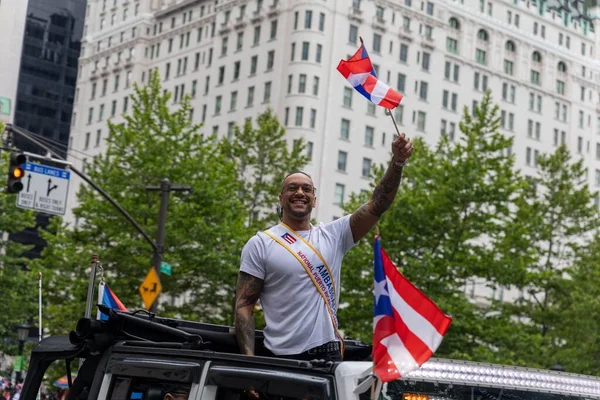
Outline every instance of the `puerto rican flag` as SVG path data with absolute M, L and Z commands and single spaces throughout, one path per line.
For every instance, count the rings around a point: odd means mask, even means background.
M 373 361 L 375 374 L 384 382 L 392 381 L 419 367 L 430 358 L 439 346 L 451 323 L 451 318 L 443 313 L 435 304 L 400 273 L 380 245 L 380 238 L 377 236 L 375 243 L 374 281 L 375 289 L 374 310 Z
M 290 234 L 286 232 L 280 237 L 283 238 L 288 244 L 292 244 L 296 242 L 296 239 Z
M 127 311 L 127 309 L 116 295 L 110 288 L 110 287 L 103 282 L 100 282 L 99 286 L 98 297 L 98 303 L 110 308 L 117 309 L 123 311 Z M 102 320 L 108 320 L 108 315 L 102 313 L 98 309 L 97 319 Z
M 363 43 L 361 45 L 354 55 L 349 60 L 341 60 L 337 69 L 348 81 L 356 90 L 373 103 L 388 109 L 393 109 L 399 105 L 403 97 L 400 93 L 392 89 L 378 78 Z

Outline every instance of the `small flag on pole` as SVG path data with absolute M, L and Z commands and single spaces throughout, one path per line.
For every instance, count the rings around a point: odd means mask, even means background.
M 107 307 L 123 311 L 127 311 L 127 309 L 120 300 L 105 282 L 101 281 L 99 284 L 98 297 L 98 303 Z M 103 313 L 98 310 L 97 319 L 102 320 L 108 320 L 108 315 Z
M 451 323 L 452 319 L 441 311 L 436 304 L 417 288 L 401 274 L 380 245 L 380 238 L 377 236 L 375 243 L 374 282 L 375 288 L 374 311 L 373 360 L 375 373 L 381 381 L 388 382 L 397 379 L 409 372 L 417 369 L 432 356 L 439 346 Z
M 400 93 L 392 89 L 378 78 L 372 64 L 361 38 L 361 45 L 354 55 L 347 60 L 341 60 L 337 69 L 359 93 L 375 104 L 388 109 L 393 109 L 399 105 L 403 97 Z

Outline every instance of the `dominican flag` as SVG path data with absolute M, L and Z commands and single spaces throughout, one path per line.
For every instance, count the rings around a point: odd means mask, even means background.
M 399 105 L 403 97 L 400 93 L 392 89 L 378 78 L 366 50 L 365 46 L 361 42 L 361 45 L 354 55 L 348 60 L 341 60 L 337 69 L 348 81 L 356 90 L 373 103 L 388 109 L 393 109 Z
M 380 245 L 380 240 L 378 236 L 375 242 L 374 283 L 375 287 L 374 312 L 373 358 L 375 374 L 384 382 L 395 380 L 409 372 L 418 368 L 431 357 L 440 344 L 451 323 L 451 318 L 443 313 L 435 304 L 400 273 Z
M 110 287 L 103 282 L 100 282 L 99 286 L 98 297 L 98 303 L 107 307 L 123 311 L 127 311 L 127 309 L 120 300 L 110 288 Z M 102 320 L 108 320 L 108 316 L 98 310 L 97 319 Z

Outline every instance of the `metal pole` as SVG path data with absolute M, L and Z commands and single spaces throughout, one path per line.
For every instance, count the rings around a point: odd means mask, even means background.
M 170 191 L 190 191 L 192 186 L 172 185 L 168 178 L 164 178 L 161 182 L 160 186 L 147 186 L 145 190 L 152 191 L 161 191 L 161 200 L 158 218 L 158 224 L 156 240 L 156 246 L 153 253 L 153 266 L 160 282 L 160 269 L 163 258 L 166 232 L 166 223 Z M 155 314 L 158 304 L 158 296 L 157 299 L 149 310 Z
M 171 184 L 169 180 L 165 178 L 161 182 L 160 186 L 161 198 L 160 208 L 158 218 L 158 226 L 156 240 L 156 248 L 153 255 L 153 266 L 160 280 L 160 270 L 163 257 L 166 226 L 166 221 L 168 206 Z M 151 312 L 156 312 L 158 300 L 158 297 L 151 308 Z
M 39 290 L 38 296 L 39 308 L 39 313 L 38 317 L 39 321 L 39 341 L 41 341 L 43 336 L 42 317 L 42 272 L 39 272 L 38 278 L 39 278 L 38 288 Z
M 18 354 L 21 358 L 23 357 L 24 345 L 24 341 L 20 340 L 19 339 L 18 348 Z M 22 377 L 22 371 L 16 371 L 15 374 L 15 382 L 17 385 L 20 381 Z
M 98 255 L 93 253 L 92 259 L 90 264 L 91 268 L 88 286 L 88 290 L 87 297 L 85 312 L 85 318 L 91 318 L 91 313 L 93 305 L 94 289 L 95 280 L 96 274 L 96 267 L 98 260 Z

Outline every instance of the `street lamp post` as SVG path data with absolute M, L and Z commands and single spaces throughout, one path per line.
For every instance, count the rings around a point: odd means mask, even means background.
M 19 383 L 22 377 L 22 373 L 24 364 L 23 355 L 24 345 L 29 335 L 30 327 L 26 324 L 22 324 L 17 327 L 18 345 L 18 355 L 15 361 L 15 372 L 16 370 L 15 379 L 16 383 Z

